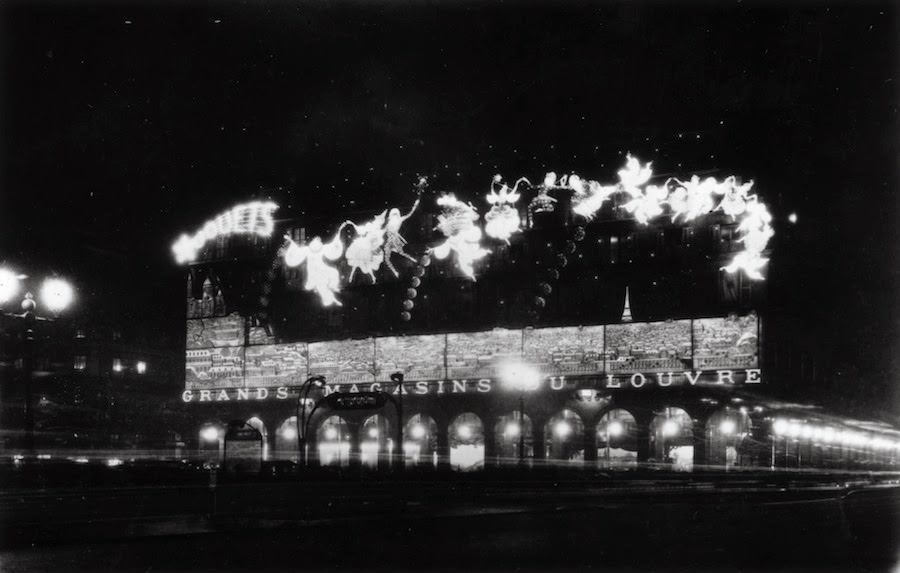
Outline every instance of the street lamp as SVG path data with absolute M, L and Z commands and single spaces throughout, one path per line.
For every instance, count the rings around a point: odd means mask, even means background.
M 305 468 L 307 464 L 307 437 L 306 404 L 311 386 L 323 387 L 326 379 L 323 375 L 315 375 L 310 377 L 302 383 L 298 391 L 297 412 L 296 418 L 297 422 L 298 448 L 302 464 Z
M 52 313 L 53 317 L 40 317 L 36 315 L 38 305 L 31 292 L 26 292 L 20 303 L 22 314 L 3 312 L 5 317 L 23 321 L 24 331 L 23 337 L 24 347 L 23 365 L 25 388 L 24 404 L 25 412 L 25 449 L 30 452 L 34 450 L 34 414 L 32 406 L 31 383 L 34 367 L 34 350 L 35 343 L 34 326 L 37 321 L 52 321 L 74 301 L 74 290 L 68 282 L 59 278 L 52 277 L 44 280 L 40 289 L 41 303 Z M 29 277 L 14 272 L 6 268 L 0 268 L 0 310 L 16 298 L 22 282 Z
M 540 373 L 529 365 L 519 362 L 511 362 L 504 365 L 500 371 L 501 382 L 510 389 L 519 391 L 519 430 L 518 453 L 519 465 L 524 464 L 525 436 L 525 422 L 524 401 L 525 393 L 536 390 L 540 383 Z

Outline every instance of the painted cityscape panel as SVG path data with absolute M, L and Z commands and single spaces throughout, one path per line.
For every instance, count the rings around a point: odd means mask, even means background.
M 423 380 L 438 380 L 447 378 L 444 366 L 444 355 L 446 347 L 446 334 L 441 334 L 395 337 L 380 337 L 375 339 L 375 347 L 376 381 L 383 382 L 390 381 L 390 374 L 399 371 L 404 373 L 406 381 Z
M 224 347 L 220 348 L 188 349 L 186 353 L 185 389 L 204 389 L 241 388 L 244 384 L 244 347 Z
M 524 361 L 535 367 L 545 376 L 600 374 L 603 370 L 604 326 L 587 326 L 585 327 L 560 327 L 524 330 L 523 355 Z
M 227 316 L 221 317 L 196 319 L 188 320 L 187 325 L 186 348 L 190 349 L 201 348 L 209 348 L 242 346 L 244 342 L 244 320 L 237 312 Z
M 681 371 L 690 368 L 691 348 L 691 322 L 686 320 L 646 323 L 618 324 L 606 326 L 606 368 L 609 373 L 626 372 L 652 372 Z
M 494 378 L 498 376 L 500 365 L 510 360 L 520 361 L 522 357 L 522 330 L 495 329 L 490 331 L 471 333 L 455 333 L 447 335 L 447 379 L 477 378 Z
M 253 346 L 247 347 L 245 357 L 246 387 L 256 387 L 299 386 L 308 378 L 308 346 L 305 342 L 288 344 Z
M 350 340 L 328 341 L 309 343 L 309 375 L 325 375 L 328 384 L 341 384 L 370 383 L 374 381 L 374 338 L 357 340 Z
M 759 364 L 758 317 L 754 314 L 741 317 L 736 316 L 724 318 L 698 319 L 694 321 L 694 364 L 696 369 L 706 369 L 757 368 Z

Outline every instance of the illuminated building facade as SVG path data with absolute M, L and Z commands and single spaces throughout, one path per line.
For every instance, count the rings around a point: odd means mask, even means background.
M 300 460 L 300 436 L 307 436 L 307 455 L 317 463 L 377 465 L 395 450 L 397 411 L 391 403 L 373 410 L 338 410 L 319 402 L 334 392 L 351 395 L 385 391 L 402 404 L 403 447 L 408 464 L 469 469 L 508 463 L 594 465 L 624 468 L 651 461 L 685 470 L 700 466 L 849 467 L 897 464 L 900 434 L 888 426 L 837 418 L 809 406 L 763 397 L 787 382 L 767 369 L 767 291 L 759 273 L 768 251 L 749 247 L 746 221 L 713 204 L 698 210 L 686 224 L 676 209 L 651 205 L 648 178 L 637 180 L 621 173 L 618 191 L 587 183 L 569 184 L 510 189 L 495 182 L 491 232 L 484 232 L 478 205 L 419 187 L 416 202 L 404 208 L 332 218 L 276 221 L 271 237 L 219 235 L 201 247 L 187 274 L 187 321 L 185 385 L 181 398 L 194 422 L 184 433 L 198 449 L 214 457 L 221 451 L 224 429 L 231 420 L 246 421 L 263 433 L 265 458 Z M 302 402 L 301 388 L 311 376 L 324 376 L 324 386 L 310 387 L 309 402 Z M 585 217 L 586 201 L 605 193 L 603 201 Z M 651 190 L 671 205 L 676 193 Z M 402 398 L 391 374 L 404 374 Z M 735 262 L 742 257 L 755 261 L 747 267 Z M 773 232 L 764 219 L 765 240 Z

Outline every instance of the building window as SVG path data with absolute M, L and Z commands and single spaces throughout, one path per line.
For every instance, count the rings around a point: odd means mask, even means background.
M 136 371 L 138 374 L 142 374 L 146 373 L 147 367 L 146 362 L 141 360 L 136 362 Z
M 115 372 L 120 372 L 123 370 L 123 366 L 122 362 L 120 358 L 114 358 L 113 361 L 112 366 L 112 370 Z
M 75 333 L 75 338 L 78 339 L 85 339 L 86 337 L 85 331 L 82 329 L 77 329 Z
M 79 356 L 75 356 L 74 361 L 73 368 L 76 370 L 84 370 L 86 367 L 86 356 L 82 355 L 77 355 Z

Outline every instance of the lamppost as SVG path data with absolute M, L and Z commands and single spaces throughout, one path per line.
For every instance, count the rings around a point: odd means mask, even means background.
M 524 464 L 525 454 L 525 418 L 524 403 L 525 393 L 536 390 L 540 384 L 540 373 L 532 367 L 526 364 L 518 362 L 511 362 L 501 368 L 500 375 L 502 383 L 512 390 L 519 391 L 519 424 L 518 461 L 520 465 Z
M 74 291 L 71 285 L 63 279 L 51 277 L 43 281 L 40 290 L 41 303 L 52 313 L 53 317 L 40 317 L 36 315 L 37 304 L 31 292 L 26 292 L 20 303 L 22 314 L 3 312 L 3 316 L 23 321 L 23 337 L 24 407 L 25 449 L 29 452 L 34 451 L 34 414 L 32 402 L 31 385 L 34 370 L 35 348 L 34 326 L 39 321 L 52 321 L 74 300 Z M 29 277 L 0 267 L 0 309 L 16 298 L 20 288 L 20 283 Z
M 297 409 L 297 413 L 296 417 L 297 421 L 298 447 L 301 460 L 303 467 L 306 467 L 308 459 L 307 444 L 307 436 L 306 405 L 312 384 L 322 388 L 325 384 L 326 378 L 321 375 L 315 375 L 310 377 L 301 384 L 298 392 Z
M 405 460 L 405 453 L 403 447 L 403 390 L 404 374 L 398 371 L 391 374 L 390 379 L 397 385 L 398 393 L 398 399 L 395 404 L 397 411 L 397 446 L 396 470 L 399 471 L 403 469 Z

